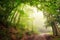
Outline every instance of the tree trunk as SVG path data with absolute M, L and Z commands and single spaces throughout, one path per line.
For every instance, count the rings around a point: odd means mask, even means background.
M 54 36 L 58 36 L 59 35 L 58 30 L 58 26 L 55 21 L 54 23 L 53 21 L 52 31 L 53 29 L 53 34 Z

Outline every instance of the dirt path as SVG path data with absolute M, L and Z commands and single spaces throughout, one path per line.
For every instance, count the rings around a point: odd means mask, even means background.
M 53 40 L 51 35 L 47 34 L 41 34 L 39 35 L 27 36 L 29 37 L 26 36 L 21 39 L 23 40 Z

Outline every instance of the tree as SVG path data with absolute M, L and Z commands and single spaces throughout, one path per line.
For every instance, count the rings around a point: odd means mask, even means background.
M 12 29 L 15 30 L 15 28 L 18 28 L 18 31 L 20 31 L 20 34 L 22 34 L 23 32 L 25 32 L 25 25 L 28 25 L 28 20 L 31 20 L 28 18 L 28 13 L 26 14 L 23 9 L 24 8 L 25 4 L 29 4 L 26 1 L 22 1 L 22 0 L 15 0 L 14 2 L 13 0 L 6 0 L 6 1 L 3 1 L 1 0 L 1 10 L 2 12 L 1 12 L 1 16 L 0 17 L 1 17 L 0 23 L 3 23 L 4 27 L 6 27 L 6 33 L 4 31 L 2 31 L 3 32 L 3 34 L 1 33 L 1 35 L 4 35 L 4 32 L 6 36 L 5 36 L 7 39 L 8 35 L 11 35 L 11 34 L 8 34 L 9 33 L 9 31 L 7 31 L 7 30 L 9 30 L 11 27 L 14 27 Z M 5 4 L 5 6 L 2 6 L 3 5 Z M 21 7 L 21 5 L 24 5 Z M 5 39 L 4 37 L 3 40 Z M 6 35 L 7 33 L 8 35 Z M 9 39 L 10 37 L 7 40 Z M 25 2 L 23 3 L 23 2 Z M 24 4 L 24 3 L 26 3 Z M 17 26 L 19 26 L 17 27 Z M 8 2 L 7 1 L 8 1 Z M 5 8 L 6 8 L 6 9 Z M 28 26 L 27 26 L 28 27 Z M 30 29 L 30 28 L 29 28 Z
M 18 5 L 18 1 L 17 3 L 16 0 L 15 1 L 13 0 L 3 0 L 5 1 L 0 0 L 0 14 L 1 12 L 0 16 L 0 20 L 1 18 L 0 23 L 1 23 L 5 25 L 6 25 L 7 19 L 7 18 L 10 14 L 13 9 Z
M 60 18 L 60 15 L 59 17 L 60 14 L 59 15 L 60 12 L 60 4 L 59 6 L 60 1 L 58 0 L 45 0 L 41 2 L 41 4 L 40 9 L 41 7 L 44 12 L 44 14 L 47 18 L 47 24 L 48 26 L 52 26 L 53 34 L 55 35 L 59 35 L 58 24 L 60 24 L 60 20 L 59 22 Z

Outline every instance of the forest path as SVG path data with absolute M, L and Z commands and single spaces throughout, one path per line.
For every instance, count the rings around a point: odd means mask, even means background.
M 36 35 L 26 36 L 21 39 L 23 40 L 53 40 L 53 39 L 52 35 L 47 34 L 43 33 L 45 34 Z

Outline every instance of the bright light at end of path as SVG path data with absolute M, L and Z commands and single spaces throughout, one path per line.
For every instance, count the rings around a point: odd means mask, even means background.
M 39 19 L 43 18 L 43 12 L 39 10 L 36 9 L 38 8 L 33 8 L 33 12 L 34 13 L 30 14 L 30 17 L 35 19 Z
M 45 20 L 44 18 L 43 11 L 41 11 L 34 7 L 35 8 L 32 8 L 33 11 L 34 12 L 29 15 L 31 19 L 32 17 L 33 20 L 33 25 L 34 25 L 38 28 L 43 28 Z

